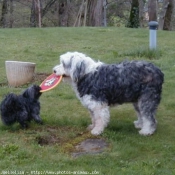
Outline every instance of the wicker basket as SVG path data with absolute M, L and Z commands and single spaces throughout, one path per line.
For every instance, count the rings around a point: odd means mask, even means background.
M 16 87 L 23 85 L 27 83 L 31 82 L 34 76 L 35 66 L 36 64 L 31 62 L 27 62 L 13 61 L 5 61 L 6 73 L 9 86 Z

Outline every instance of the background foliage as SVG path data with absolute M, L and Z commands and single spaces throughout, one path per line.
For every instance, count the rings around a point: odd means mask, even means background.
M 120 0 L 79 0 L 0 0 L 0 26 L 9 28 L 26 27 L 49 27 L 60 26 L 64 27 L 77 26 L 113 26 L 118 27 L 125 26 L 133 28 L 142 27 L 140 28 L 148 27 L 148 21 L 152 20 L 160 22 L 160 26 L 159 29 L 168 30 L 175 30 L 175 17 L 174 0 L 124 0 L 126 1 Z M 169 16 L 168 20 L 166 18 Z M 164 24 L 166 21 L 166 25 Z

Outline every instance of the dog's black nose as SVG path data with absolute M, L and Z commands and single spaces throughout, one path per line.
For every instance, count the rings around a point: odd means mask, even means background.
M 56 73 L 56 70 L 52 71 L 55 73 Z

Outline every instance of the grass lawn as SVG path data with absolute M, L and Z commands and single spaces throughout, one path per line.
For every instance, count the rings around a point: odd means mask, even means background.
M 87 173 L 105 175 L 175 175 L 175 48 L 175 32 L 158 31 L 158 48 L 156 52 L 151 52 L 148 50 L 149 40 L 149 30 L 145 29 L 109 28 L 58 28 L 28 29 L 0 29 L 0 102 L 6 93 L 13 92 L 19 94 L 31 84 L 16 88 L 8 87 L 7 83 L 4 60 L 28 61 L 37 63 L 35 73 L 45 73 L 50 74 L 54 66 L 59 63 L 59 55 L 69 51 L 77 51 L 82 52 L 97 60 L 109 63 L 115 63 L 124 60 L 146 60 L 152 62 L 161 68 L 165 76 L 165 81 L 163 87 L 162 100 L 157 112 L 158 128 L 154 135 L 148 137 L 140 136 L 134 127 L 133 122 L 136 118 L 135 112 L 131 104 L 127 104 L 110 109 L 111 119 L 109 124 L 102 135 L 98 137 L 105 140 L 109 145 L 103 153 L 95 155 L 85 155 L 75 158 L 71 156 L 71 152 L 74 151 L 76 145 L 87 138 L 95 138 L 86 131 L 86 127 L 90 124 L 90 119 L 88 111 L 81 105 L 70 85 L 62 82 L 53 90 L 43 93 L 40 99 L 41 105 L 41 116 L 45 125 L 37 125 L 32 121 L 28 130 L 22 130 L 18 123 L 10 127 L 4 126 L 0 120 L 0 174 L 10 173 L 25 174 L 51 174 L 55 173 L 72 174 L 76 172 L 80 174 Z M 40 84 L 41 80 L 36 80 L 34 84 Z

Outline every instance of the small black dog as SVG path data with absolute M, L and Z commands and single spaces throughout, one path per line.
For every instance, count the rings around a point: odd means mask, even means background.
M 40 114 L 40 106 L 39 97 L 40 97 L 42 93 L 40 92 L 41 88 L 40 87 L 36 85 L 32 85 L 32 86 L 28 88 L 20 95 L 16 95 L 12 93 L 8 94 L 2 102 L 0 106 L 1 116 L 2 122 L 6 125 L 10 125 L 16 123 L 14 122 L 19 122 L 23 128 L 27 128 L 27 122 L 31 121 L 32 119 L 37 122 L 37 123 L 42 124 L 42 121 L 39 114 Z

